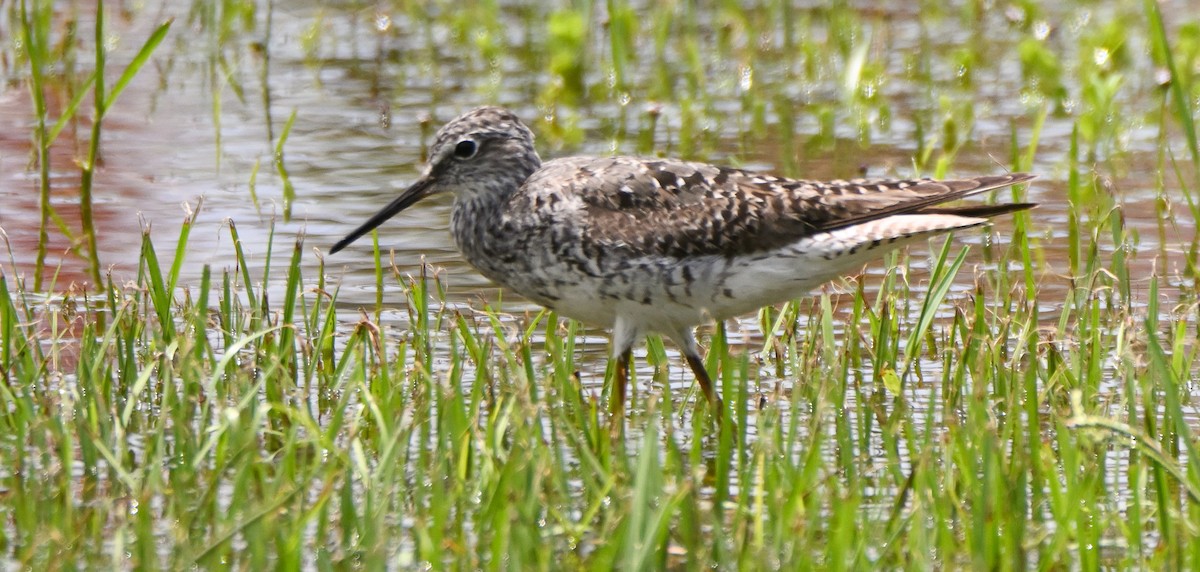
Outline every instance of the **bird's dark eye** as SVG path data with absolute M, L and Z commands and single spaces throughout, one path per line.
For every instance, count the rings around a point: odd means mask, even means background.
M 469 139 L 467 140 L 463 140 L 457 143 L 454 153 L 457 157 L 465 159 L 470 158 L 477 152 L 477 146 L 475 142 Z

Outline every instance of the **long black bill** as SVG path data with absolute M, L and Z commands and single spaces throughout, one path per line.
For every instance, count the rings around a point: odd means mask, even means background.
M 330 250 L 330 254 L 335 254 L 359 238 L 377 227 L 400 212 L 429 195 L 430 178 L 422 178 L 407 189 L 397 198 L 348 235 L 333 246 Z

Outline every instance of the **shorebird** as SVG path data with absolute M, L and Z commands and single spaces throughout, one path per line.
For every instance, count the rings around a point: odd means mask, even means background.
M 946 202 L 1032 180 L 1033 175 L 1019 173 L 950 180 L 915 179 L 797 180 L 677 159 L 577 156 L 542 162 L 534 146 L 534 134 L 511 111 L 490 106 L 470 110 L 439 129 L 421 177 L 393 201 L 331 248 L 333 254 L 425 197 L 446 191 L 454 194 L 449 228 L 459 251 L 482 275 L 559 314 L 613 330 L 612 355 L 616 362 L 613 413 L 623 415 L 633 345 L 649 332 L 664 334 L 679 347 L 709 403 L 720 406 L 692 330 L 708 320 L 723 320 L 794 298 L 835 277 L 856 270 L 894 248 L 921 238 L 986 224 L 991 217 L 1031 208 L 1031 203 L 943 206 Z

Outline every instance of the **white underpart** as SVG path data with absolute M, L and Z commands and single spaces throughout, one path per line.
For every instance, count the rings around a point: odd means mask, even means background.
M 919 239 L 953 230 L 986 224 L 987 219 L 938 214 L 925 215 L 897 215 L 805 238 L 764 255 L 735 257 L 726 268 L 724 286 L 732 295 L 732 299 L 717 292 L 704 306 L 712 317 L 723 319 L 750 312 L 762 307 L 798 297 L 833 278 L 858 269 L 889 251 Z
M 618 313 L 613 326 L 613 335 L 612 354 L 614 358 L 619 356 L 624 352 L 640 341 L 645 332 L 643 325 L 639 321 L 630 319 L 626 315 Z
M 897 215 L 805 238 L 772 250 L 730 258 L 722 256 L 695 257 L 684 262 L 694 279 L 687 290 L 682 284 L 670 287 L 654 283 L 653 288 L 669 288 L 673 296 L 660 289 L 649 305 L 633 300 L 602 300 L 594 282 L 583 281 L 562 292 L 562 298 L 556 305 L 562 313 L 590 323 L 614 327 L 614 356 L 640 341 L 641 336 L 650 332 L 662 333 L 681 346 L 690 344 L 692 327 L 715 319 L 722 320 L 752 312 L 762 307 L 801 297 L 814 288 L 836 277 L 857 271 L 866 264 L 882 257 L 886 252 L 923 238 L 953 230 L 986 224 L 987 219 L 945 215 Z

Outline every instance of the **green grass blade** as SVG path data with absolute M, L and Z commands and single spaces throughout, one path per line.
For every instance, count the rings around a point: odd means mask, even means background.
M 141 69 L 159 45 L 165 38 L 174 20 L 173 17 L 155 29 L 105 96 L 100 107 L 100 114 L 104 116 L 128 85 Z

